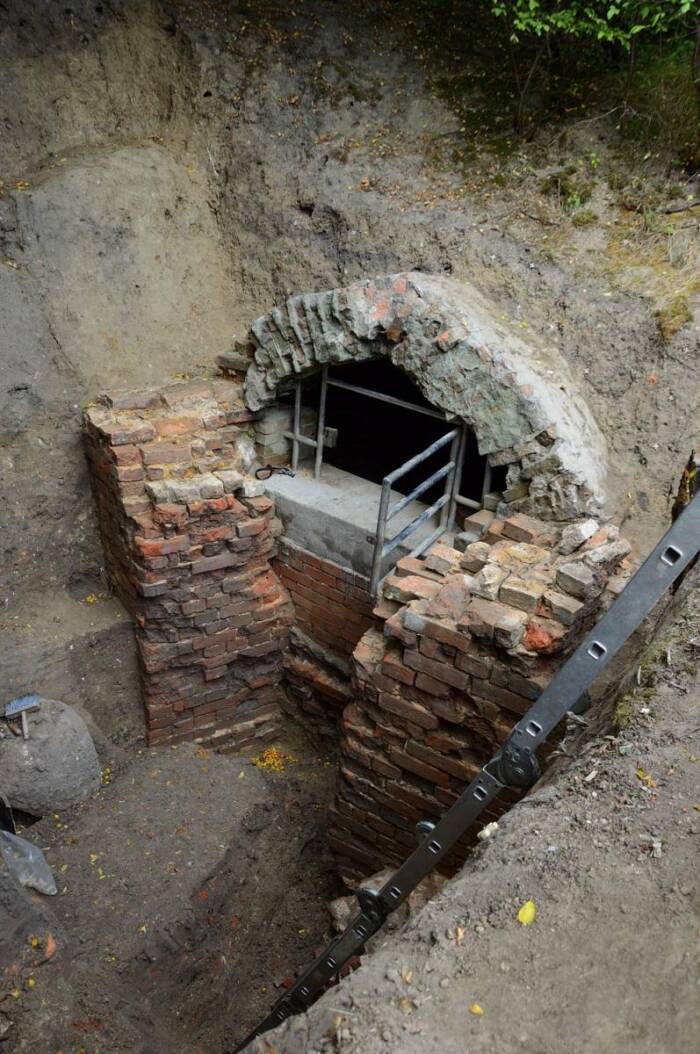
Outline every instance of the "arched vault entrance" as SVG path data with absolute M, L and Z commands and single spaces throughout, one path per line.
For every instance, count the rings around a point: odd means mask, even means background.
M 499 512 L 528 513 L 543 519 L 565 521 L 600 512 L 605 503 L 606 445 L 566 361 L 556 349 L 533 336 L 525 338 L 473 287 L 444 278 L 413 272 L 359 282 L 342 289 L 294 296 L 252 324 L 245 351 L 253 358 L 246 374 L 245 395 L 248 408 L 259 411 L 296 387 L 296 411 L 290 431 L 296 464 L 300 448 L 314 447 L 317 478 L 323 462 L 325 406 L 329 386 L 350 388 L 338 367 L 384 358 L 411 380 L 420 394 L 423 413 L 431 411 L 447 425 L 445 446 L 460 475 L 468 436 L 474 436 L 477 456 L 483 459 L 487 481 L 496 469 L 499 481 Z M 320 374 L 316 439 L 310 441 L 300 427 L 301 383 L 316 374 Z M 375 391 L 371 413 L 382 414 L 382 393 Z M 448 478 L 443 509 L 450 504 Z M 358 436 L 362 426 L 362 415 L 358 415 Z M 392 401 L 384 392 L 384 406 Z

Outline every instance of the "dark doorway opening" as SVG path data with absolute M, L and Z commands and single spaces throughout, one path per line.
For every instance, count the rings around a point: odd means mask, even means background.
M 331 431 L 331 440 L 324 443 L 323 462 L 380 485 L 385 476 L 422 451 L 454 427 L 454 422 L 420 413 L 413 409 L 385 402 L 357 392 L 335 387 L 329 382 L 326 400 L 325 426 Z M 435 411 L 411 379 L 389 361 L 384 358 L 330 368 L 329 378 L 399 399 L 416 407 Z M 478 503 L 482 500 L 487 459 L 479 453 L 473 431 L 466 429 L 464 455 L 458 493 Z M 434 454 L 397 481 L 394 490 L 406 494 L 448 461 L 448 446 Z M 303 385 L 303 404 L 315 409 L 319 406 L 320 379 L 317 375 Z M 431 505 L 443 492 L 444 484 L 441 480 L 421 496 L 421 501 Z M 492 477 L 490 490 L 501 481 Z

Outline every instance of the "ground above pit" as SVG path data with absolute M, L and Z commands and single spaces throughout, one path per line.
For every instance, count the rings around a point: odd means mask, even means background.
M 696 1050 L 700 1016 L 697 937 L 700 901 L 697 867 L 697 836 L 700 829 L 698 771 L 700 740 L 697 712 L 700 684 L 696 661 L 700 608 L 696 574 L 693 590 L 686 584 L 687 608 L 655 646 L 656 665 L 647 659 L 641 666 L 640 685 L 618 708 L 618 720 L 626 726 L 617 733 L 566 745 L 579 756 L 557 780 L 549 780 L 501 820 L 497 831 L 456 878 L 397 935 L 392 935 L 353 975 L 323 997 L 306 1015 L 294 1018 L 247 1049 L 267 1054 L 317 1054 L 332 1051 L 355 1054 L 580 1054 L 689 1054 Z M 524 926 L 516 919 L 520 907 L 531 898 L 538 909 L 535 924 Z

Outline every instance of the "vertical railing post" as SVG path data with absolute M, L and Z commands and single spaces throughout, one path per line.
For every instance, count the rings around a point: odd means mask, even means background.
M 444 495 L 450 499 L 443 507 L 440 513 L 439 526 L 446 530 L 450 530 L 450 526 L 454 513 L 454 503 L 455 487 L 458 469 L 458 453 L 462 444 L 463 427 L 457 433 L 452 441 L 450 448 L 449 461 L 453 463 L 453 467 L 447 476 L 445 482 Z
M 466 444 L 466 427 L 462 425 L 459 436 L 456 455 L 450 459 L 455 461 L 455 466 L 452 477 L 450 502 L 449 503 L 446 524 L 446 530 L 451 531 L 454 526 L 457 502 L 461 481 Z
M 490 492 L 491 488 L 492 472 L 491 466 L 488 459 L 488 454 L 486 458 L 484 470 L 484 475 L 482 487 L 482 508 L 486 494 Z
M 301 403 L 301 381 L 297 381 L 295 385 L 295 389 L 292 434 L 293 432 L 292 445 L 292 469 L 295 473 L 298 469 L 299 455 L 299 442 L 298 437 L 300 433 Z
M 314 475 L 315 479 L 319 479 L 323 460 L 325 419 L 326 404 L 328 380 L 328 367 L 324 366 L 322 370 L 321 379 L 321 385 L 317 427 L 315 459 Z
M 391 483 L 386 477 L 383 481 L 378 514 L 377 527 L 370 583 L 370 595 L 376 596 L 380 582 L 383 558 L 383 551 L 385 539 L 387 519 L 391 494 Z

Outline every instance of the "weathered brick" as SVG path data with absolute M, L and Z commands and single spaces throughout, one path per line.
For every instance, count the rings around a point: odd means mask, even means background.
M 471 544 L 466 547 L 462 556 L 461 561 L 462 568 L 474 574 L 478 572 L 485 566 L 489 559 L 490 555 L 490 546 L 482 540 Z
M 434 729 L 438 727 L 438 720 L 429 710 L 420 704 L 385 692 L 379 692 L 377 702 L 381 708 L 390 712 L 425 729 Z
M 556 581 L 559 588 L 577 598 L 584 601 L 597 597 L 603 589 L 593 570 L 585 563 L 580 561 L 564 564 L 557 570 Z
M 581 601 L 554 590 L 546 590 L 543 596 L 544 613 L 549 614 L 555 619 L 566 626 L 571 626 L 577 623 L 585 611 L 585 604 Z
M 567 629 L 553 619 L 542 619 L 535 617 L 528 621 L 522 641 L 524 647 L 529 650 L 545 654 L 552 654 L 562 649 L 567 640 Z
M 469 683 L 468 675 L 452 666 L 429 658 L 415 650 L 405 650 L 404 655 L 404 661 L 405 665 L 418 672 L 424 673 L 433 678 L 460 690 L 467 690 Z
M 142 453 L 143 460 L 146 465 L 153 465 L 187 463 L 191 462 L 191 449 L 189 444 L 183 444 L 151 443 L 143 448 Z
M 474 596 L 493 601 L 497 600 L 502 583 L 509 577 L 509 570 L 492 563 L 488 563 L 472 578 L 471 591 Z
M 447 697 L 450 692 L 448 685 L 443 681 L 438 680 L 423 672 L 417 674 L 415 684 L 416 688 L 433 696 L 443 697 Z
M 460 564 L 461 554 L 458 550 L 437 541 L 428 551 L 425 558 L 425 566 L 427 570 L 435 572 L 440 575 L 446 575 L 459 570 Z
M 412 600 L 429 598 L 436 595 L 440 588 L 440 584 L 429 580 L 421 576 L 410 575 L 404 577 L 390 576 L 384 581 L 383 594 L 386 599 L 407 603 Z
M 191 566 L 192 574 L 200 574 L 236 565 L 237 561 L 236 554 L 229 552 L 225 552 L 216 556 L 210 557 L 204 557 L 193 561 Z
M 449 776 L 443 771 L 399 749 L 393 747 L 389 749 L 390 759 L 399 767 L 433 784 L 449 785 Z
M 536 540 L 538 536 L 542 534 L 544 526 L 540 521 L 522 514 L 517 514 L 507 518 L 503 521 L 503 536 L 521 542 L 532 542 Z

